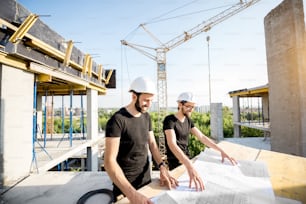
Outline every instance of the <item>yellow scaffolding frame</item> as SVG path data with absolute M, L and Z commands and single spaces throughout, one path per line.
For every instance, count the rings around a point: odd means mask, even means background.
M 97 77 L 98 81 L 103 83 L 108 84 L 114 70 L 110 70 L 107 77 L 103 79 L 103 66 L 98 64 L 98 73 L 94 72 L 92 68 L 93 64 L 92 58 L 89 54 L 85 54 L 83 66 L 75 62 L 70 59 L 73 47 L 73 41 L 71 40 L 67 42 L 67 47 L 65 53 L 64 53 L 53 47 L 36 38 L 28 33 L 27 33 L 37 20 L 39 16 L 35 14 L 30 14 L 19 27 L 17 27 L 6 21 L 0 18 L 0 25 L 8 28 L 11 30 L 15 31 L 11 37 L 10 37 L 9 41 L 15 44 L 19 43 L 25 36 L 27 39 L 25 42 L 25 44 L 31 47 L 38 48 L 41 52 L 58 60 L 66 66 L 71 66 L 72 68 L 82 72 L 83 76 L 93 77 L 93 76 Z M 0 61 L 7 64 L 12 65 L 25 70 L 29 70 L 34 71 L 32 66 L 28 67 L 28 62 L 19 59 L 11 56 L 4 52 L 0 52 Z M 84 83 L 84 80 L 73 80 L 76 84 L 84 85 L 87 87 L 93 88 L 103 94 L 105 94 L 105 87 L 99 84 L 92 82 L 88 82 Z M 38 78 L 44 81 L 52 81 L 52 77 L 59 77 L 59 72 L 51 71 L 53 72 L 47 71 L 49 73 L 37 72 L 42 75 Z M 71 76 L 67 77 L 71 79 Z M 79 81 L 80 83 L 76 82 Z
M 16 43 L 20 42 L 25 35 L 33 25 L 36 21 L 38 19 L 38 15 L 34 14 L 30 14 L 23 22 L 14 33 L 10 38 L 9 41 L 13 43 Z

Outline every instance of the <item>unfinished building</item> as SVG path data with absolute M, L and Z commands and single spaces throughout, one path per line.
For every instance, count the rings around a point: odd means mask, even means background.
M 264 20 L 266 45 L 267 67 L 269 84 L 264 86 L 234 91 L 229 93 L 233 99 L 234 123 L 235 138 L 240 136 L 240 126 L 246 126 L 262 130 L 268 133 L 271 137 L 271 150 L 279 152 L 306 157 L 306 83 L 305 79 L 306 75 L 305 52 L 305 26 L 303 6 L 303 0 L 285 0 L 277 7 L 267 14 Z M 245 97 L 260 97 L 261 99 L 263 118 L 262 123 L 243 123 L 240 118 L 241 103 L 238 100 Z
M 82 149 L 87 150 L 88 169 L 92 171 L 97 170 L 97 155 L 96 146 L 101 142 L 101 138 L 97 137 L 97 96 L 106 94 L 107 88 L 115 88 L 116 84 L 115 70 L 104 70 L 102 66 L 96 64 L 88 54 L 84 54 L 73 45 L 73 40 L 66 40 L 51 30 L 39 20 L 39 16 L 30 13 L 14 0 L 3 0 L 0 4 L 0 87 L 0 174 L 1 190 L 5 191 L 6 200 L 10 203 L 75 203 L 80 196 L 93 189 L 102 188 L 111 188 L 111 181 L 105 172 L 46 172 L 53 166 Z M 256 89 L 242 90 L 240 94 L 252 94 L 263 97 L 264 115 L 263 120 L 269 119 L 271 125 L 268 130 L 271 134 L 272 149 L 276 152 L 250 148 L 244 146 L 220 142 L 221 147 L 238 159 L 264 162 L 267 164 L 273 189 L 276 196 L 293 199 L 290 203 L 306 202 L 305 191 L 306 187 L 305 180 L 306 161 L 304 157 L 298 157 L 293 155 L 305 155 L 305 104 L 304 59 L 304 29 L 302 0 L 285 0 L 282 4 L 270 12 L 265 19 L 269 82 L 268 86 L 260 87 L 261 93 L 257 93 Z M 39 168 L 40 173 L 29 175 L 36 156 L 35 150 L 37 135 L 37 124 L 41 124 L 43 120 L 43 98 L 51 93 L 55 95 L 87 95 L 87 131 L 86 142 L 81 144 L 77 148 L 69 147 L 69 154 L 65 154 L 57 159 Z M 158 186 L 158 181 L 143 188 L 143 193 L 151 198 L 164 190 Z M 177 176 L 185 171 L 182 165 L 172 173 Z M 12 188 L 9 187 L 21 179 L 25 179 Z M 235 92 L 233 97 L 239 97 L 239 92 Z M 285 203 L 288 199 L 281 199 L 280 203 Z M 123 199 L 122 203 L 129 203 Z M 236 125 L 242 125 L 237 121 Z M 289 30 L 284 31 L 287 26 Z M 277 152 L 291 153 L 285 154 Z
M 50 95 L 55 96 L 72 95 L 82 95 L 86 96 L 87 101 L 87 130 L 86 143 L 81 148 L 87 150 L 88 156 L 91 160 L 91 170 L 97 169 L 97 161 L 96 149 L 97 143 L 101 142 L 101 138 L 97 138 L 98 134 L 98 95 L 105 95 L 108 88 L 115 88 L 116 85 L 115 70 L 105 70 L 102 65 L 95 63 L 89 54 L 84 54 L 74 46 L 73 39 L 65 39 L 51 29 L 40 20 L 38 15 L 29 12 L 14 0 L 5 0 L 0 2 L 0 94 L 1 98 L 0 105 L 0 162 L 1 166 L 0 171 L 0 181 L 1 187 L 6 188 L 23 178 L 29 175 L 31 169 L 36 163 L 37 158 L 35 147 L 37 147 L 37 125 L 42 126 L 42 122 L 47 120 L 42 117 L 46 112 L 43 113 L 43 97 Z M 72 142 L 68 149 L 73 150 Z M 50 166 L 43 169 L 47 171 Z M 62 162 L 57 159 L 57 163 Z

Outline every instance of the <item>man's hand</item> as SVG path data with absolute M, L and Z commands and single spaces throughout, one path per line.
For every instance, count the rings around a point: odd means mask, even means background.
M 191 164 L 190 166 L 186 166 L 189 176 L 190 180 L 189 183 L 189 188 L 193 187 L 192 186 L 192 183 L 196 184 L 195 185 L 196 191 L 203 191 L 205 189 L 204 184 L 201 177 L 198 173 Z
M 178 186 L 178 182 L 175 178 L 171 176 L 168 170 L 165 166 L 162 165 L 160 168 L 160 185 L 162 186 L 166 186 L 169 188 L 167 189 L 176 188 Z
M 223 151 L 221 151 L 222 163 L 223 163 L 225 158 L 226 158 L 230 161 L 232 165 L 237 165 L 238 164 L 236 160 L 232 157 L 231 157 L 228 155 Z
M 133 196 L 129 196 L 128 198 L 131 204 L 154 204 L 151 200 L 142 194 L 135 190 L 132 195 Z

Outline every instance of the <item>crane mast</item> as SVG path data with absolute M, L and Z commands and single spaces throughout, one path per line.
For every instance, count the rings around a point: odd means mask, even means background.
M 208 31 L 214 26 L 236 14 L 260 1 L 261 0 L 241 0 L 237 3 L 207 20 L 201 23 L 196 26 L 172 39 L 165 43 L 163 43 L 156 37 L 146 28 L 144 24 L 139 24 L 144 30 L 146 32 L 160 45 L 160 47 L 154 48 L 142 45 L 133 44 L 128 42 L 124 40 L 121 40 L 122 45 L 128 46 L 136 50 L 146 56 L 157 62 L 157 87 L 158 91 L 157 95 L 158 103 L 158 131 L 157 135 L 159 139 L 159 149 L 161 154 L 165 156 L 165 150 L 164 135 L 162 131 L 162 121 L 165 116 L 167 112 L 168 105 L 167 104 L 167 84 L 166 61 L 166 53 L 176 47 L 182 44 L 200 34 Z M 155 55 L 151 53 L 152 51 L 155 52 Z M 152 50 L 150 53 L 148 50 Z

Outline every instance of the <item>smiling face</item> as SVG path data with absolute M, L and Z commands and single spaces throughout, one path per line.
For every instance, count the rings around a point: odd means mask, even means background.
M 195 103 L 189 102 L 179 102 L 179 111 L 184 115 L 187 117 L 190 117 L 192 112 L 193 112 L 195 105 Z
M 147 93 L 143 93 L 141 94 L 133 94 L 133 98 L 135 102 L 135 106 L 136 110 L 143 113 L 149 111 L 147 110 L 151 107 L 154 96 L 155 95 Z

